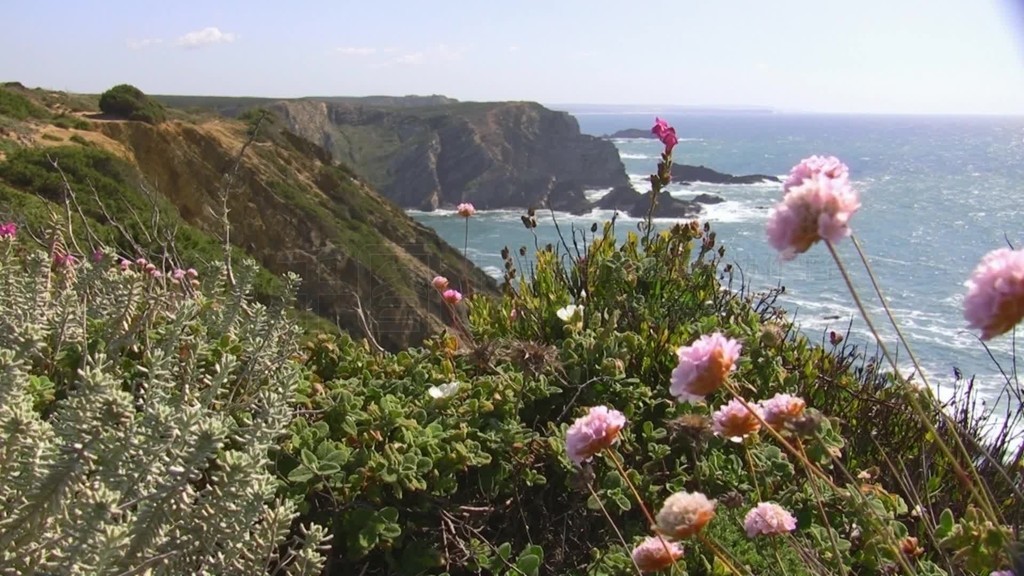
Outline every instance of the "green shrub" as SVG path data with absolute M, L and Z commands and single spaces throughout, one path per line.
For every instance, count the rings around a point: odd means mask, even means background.
M 52 269 L 48 253 L 21 251 L 8 239 L 0 244 L 0 425 L 0 562 L 4 573 L 50 574 L 254 574 L 278 567 L 291 574 L 318 574 L 322 563 L 318 548 L 326 533 L 317 526 L 296 529 L 294 504 L 275 498 L 276 483 L 269 471 L 275 443 L 292 420 L 289 406 L 302 371 L 288 359 L 296 350 L 298 332 L 278 308 L 271 310 L 252 301 L 248 293 L 255 269 L 251 264 L 237 266 L 237 288 L 229 288 L 221 278 L 211 277 L 198 293 L 185 283 L 155 277 L 133 264 L 125 268 L 107 254 L 99 261 Z
M 152 124 L 157 124 L 166 120 L 166 113 L 162 105 L 147 96 L 140 89 L 128 84 L 122 84 L 109 89 L 100 96 L 99 105 L 101 112 L 126 119 L 140 121 Z
M 24 96 L 12 90 L 6 88 L 0 87 L 0 116 L 7 116 L 19 120 L 24 120 L 30 118 L 45 118 L 50 115 L 45 109 L 37 105 Z
M 67 129 L 90 130 L 92 125 L 88 120 L 75 116 L 68 116 L 63 114 L 52 119 L 51 124 L 55 126 Z

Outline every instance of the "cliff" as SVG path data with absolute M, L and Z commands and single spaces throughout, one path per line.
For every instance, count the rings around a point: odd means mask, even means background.
M 126 202 L 136 212 L 164 205 L 163 226 L 177 234 L 171 242 L 189 266 L 217 246 L 222 229 L 221 200 L 225 174 L 234 173 L 227 195 L 232 244 L 275 276 L 292 271 L 302 276 L 298 304 L 357 336 L 362 333 L 356 310 L 357 297 L 374 323 L 372 329 L 381 345 L 394 350 L 418 344 L 425 336 L 443 327 L 446 311 L 428 280 L 436 274 L 467 280 L 477 291 L 496 292 L 496 284 L 428 228 L 417 223 L 318 146 L 297 137 L 272 121 L 261 126 L 260 135 L 237 161 L 250 127 L 244 122 L 219 118 L 196 118 L 173 112 L 178 119 L 153 126 L 137 122 L 98 120 L 89 101 L 74 101 L 75 109 L 68 109 L 69 99 L 58 94 L 10 89 L 5 92 L 34 102 L 34 116 L 18 119 L 0 112 L 5 128 L 0 131 L 0 148 L 7 156 L 0 164 L 0 207 L 5 214 L 23 217 L 30 199 L 63 202 L 53 183 L 56 176 L 49 157 L 62 165 L 84 206 L 85 215 L 98 231 L 110 227 L 105 214 Z M 89 204 L 89 188 L 101 178 L 106 184 L 94 188 L 106 209 Z M 129 258 L 140 254 L 122 238 L 119 246 Z M 169 242 L 151 242 L 151 250 L 166 249 Z M 147 199 L 145 190 L 156 191 L 160 202 Z M 121 208 L 125 221 L 133 220 L 129 211 Z
M 538 104 L 526 102 L 481 103 L 450 103 L 433 106 L 375 106 L 339 99 L 328 101 L 304 99 L 277 102 L 271 106 L 293 132 L 330 150 L 334 158 L 352 166 L 386 196 L 406 208 L 429 210 L 471 201 L 480 209 L 523 208 L 551 205 L 574 212 L 589 209 L 583 190 L 624 186 L 630 184 L 614 144 L 582 133 L 575 119 L 567 113 L 551 111 Z

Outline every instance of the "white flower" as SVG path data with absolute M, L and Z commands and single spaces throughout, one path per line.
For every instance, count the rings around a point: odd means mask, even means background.
M 443 399 L 451 397 L 459 390 L 462 383 L 455 381 L 437 386 L 431 386 L 428 390 L 428 395 L 435 399 Z
M 577 314 L 582 315 L 583 309 L 583 305 L 568 305 L 558 310 L 556 313 L 559 318 L 565 322 L 570 322 Z

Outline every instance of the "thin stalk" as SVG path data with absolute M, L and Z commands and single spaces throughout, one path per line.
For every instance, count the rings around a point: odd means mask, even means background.
M 656 522 L 648 509 L 638 491 L 627 475 L 622 463 L 614 450 L 606 450 L 615 467 L 633 494 L 640 508 L 648 521 L 651 528 L 655 533 L 664 547 L 665 551 L 669 558 L 673 558 L 673 571 L 678 570 L 678 564 L 669 545 L 662 535 L 656 529 Z
M 587 481 L 587 487 L 591 494 L 597 502 L 603 514 L 626 551 L 626 554 L 630 556 L 637 573 L 642 576 L 642 572 L 632 557 L 632 551 L 625 541 L 620 531 L 608 512 L 602 501 L 593 488 L 591 483 Z
M 913 351 L 908 340 L 903 333 L 888 303 L 881 290 L 880 285 L 857 238 L 851 234 L 851 239 L 857 253 L 888 318 L 911 361 L 916 372 L 920 377 L 929 393 L 933 390 L 926 374 Z M 953 437 L 957 447 L 968 462 L 972 459 L 962 443 L 960 435 L 960 428 L 952 418 L 940 408 L 937 412 L 954 431 Z M 977 443 L 973 442 L 986 459 L 998 469 L 1007 480 L 1009 479 L 1001 464 Z M 986 485 L 981 481 L 974 466 L 970 467 L 975 480 L 985 489 Z M 985 494 L 991 499 L 991 494 Z M 1009 485 L 1015 484 L 1011 480 Z
M 757 480 L 755 470 L 748 445 L 745 441 L 743 444 L 745 459 L 748 467 L 748 471 L 751 477 L 751 481 L 755 490 L 755 493 L 758 499 L 758 502 L 763 502 L 762 497 Z
M 779 553 L 779 548 L 777 540 L 774 536 L 770 536 L 771 544 L 773 551 L 779 566 L 782 572 L 783 576 L 788 576 L 788 573 L 783 562 Z
M 987 519 L 995 524 L 1000 524 L 998 517 L 987 498 L 982 497 L 974 483 L 969 481 L 958 461 L 954 458 L 949 448 L 940 436 L 929 418 L 921 407 L 916 397 L 911 390 L 907 389 L 906 397 L 922 423 L 933 437 L 943 454 L 949 461 L 957 475 L 970 491 L 988 517 Z M 824 240 L 860 313 L 886 359 L 892 367 L 899 380 L 903 380 L 898 367 L 870 317 L 864 304 L 854 286 L 847 269 L 830 241 Z M 977 483 L 981 481 L 974 466 L 969 467 Z
M 826 528 L 832 550 L 835 555 L 836 561 L 840 568 L 842 575 L 846 576 L 847 570 L 838 547 L 838 543 L 834 534 L 826 512 L 823 505 L 823 498 L 815 482 L 815 478 L 808 476 L 808 483 L 814 494 L 816 503 Z M 797 445 L 801 452 L 806 458 L 806 452 L 801 441 L 797 439 Z
M 745 575 L 749 576 L 750 575 L 749 571 L 745 570 L 741 573 L 735 566 L 723 549 L 721 548 L 709 538 L 700 533 L 696 533 L 696 538 L 703 544 L 709 548 L 712 552 L 725 566 L 731 573 L 742 576 Z

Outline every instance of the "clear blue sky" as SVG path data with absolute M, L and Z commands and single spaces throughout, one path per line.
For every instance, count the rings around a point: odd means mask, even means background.
M 1019 0 L 712 0 L 621 1 L 585 0 L 428 1 L 384 0 L 279 1 L 255 0 L 104 1 L 33 0 L 7 3 L 0 45 L 0 80 L 17 80 L 27 85 L 81 92 L 97 92 L 126 81 L 150 93 L 272 96 L 402 94 L 443 94 L 465 100 L 533 100 L 549 103 L 712 105 L 754 105 L 801 111 L 923 113 L 1024 113 L 1024 11 Z

